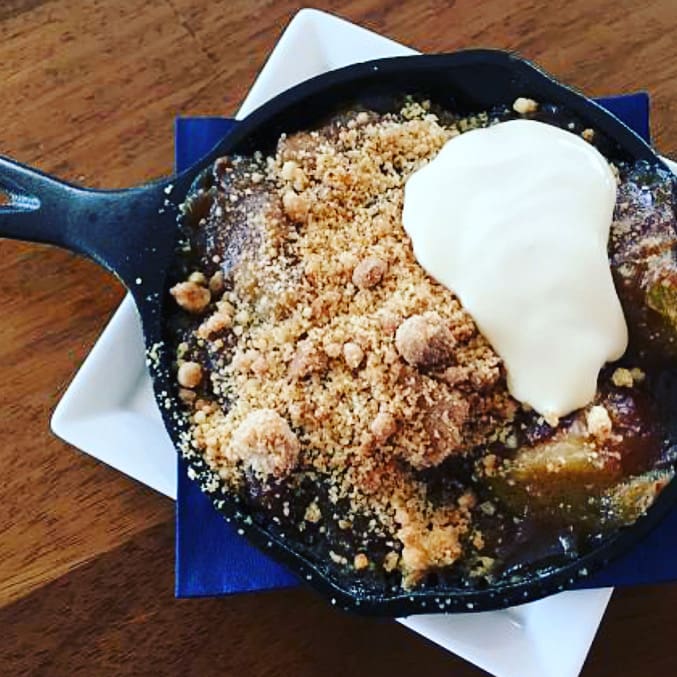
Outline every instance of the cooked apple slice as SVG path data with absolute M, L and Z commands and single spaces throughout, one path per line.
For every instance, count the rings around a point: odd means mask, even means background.
M 609 524 L 620 526 L 632 524 L 648 509 L 662 489 L 669 483 L 675 472 L 658 470 L 648 472 L 631 478 L 612 487 L 606 491 L 603 497 L 602 504 L 604 511 L 604 521 Z
M 630 335 L 630 352 L 641 358 L 643 363 L 662 363 L 677 356 L 677 219 L 675 213 L 675 178 L 668 170 L 640 163 L 628 171 L 621 168 L 623 180 L 618 190 L 617 204 L 609 240 L 609 254 L 613 276 L 626 318 Z
M 487 480 L 498 498 L 512 511 L 519 515 L 541 511 L 544 518 L 571 517 L 582 520 L 588 519 L 598 512 L 593 502 L 621 477 L 620 454 L 597 446 L 584 437 L 567 432 L 530 447 L 522 448 L 513 459 L 504 461 Z

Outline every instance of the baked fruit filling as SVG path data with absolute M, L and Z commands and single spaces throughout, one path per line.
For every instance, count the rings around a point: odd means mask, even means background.
M 661 167 L 615 162 L 619 194 L 609 244 L 610 263 L 630 332 L 630 347 L 621 361 L 602 370 L 594 402 L 552 426 L 509 395 L 503 363 L 452 292 L 432 279 L 417 262 L 402 222 L 404 184 L 409 176 L 431 160 L 449 139 L 466 131 L 516 117 L 534 117 L 582 135 L 613 161 L 612 144 L 559 109 L 522 99 L 510 107 L 467 116 L 436 109 L 425 101 L 407 100 L 396 114 L 359 110 L 342 113 L 317 129 L 281 136 L 272 155 L 222 157 L 183 206 L 180 265 L 170 292 L 175 310 L 170 331 L 176 355 L 176 381 L 186 423 L 184 456 L 203 459 L 213 473 L 203 488 L 239 496 L 252 519 L 293 544 L 296 550 L 357 585 L 383 590 L 439 585 L 484 586 L 504 577 L 520 576 L 581 553 L 617 528 L 635 521 L 675 472 L 672 440 L 658 391 L 670 390 L 665 366 L 674 357 L 677 320 L 673 177 Z

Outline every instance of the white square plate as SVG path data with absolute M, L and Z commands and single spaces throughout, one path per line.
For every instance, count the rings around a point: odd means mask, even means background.
M 144 362 L 144 347 L 140 325 L 132 299 L 127 296 L 76 375 L 55 411 L 52 420 L 52 430 L 66 441 L 128 475 L 172 498 L 176 495 L 176 455 L 157 409 Z M 451 616 L 431 615 L 400 619 L 404 625 L 499 677 L 574 677 L 579 674 L 611 594 L 611 589 L 566 592 L 535 602 L 503 611 Z M 306 8 L 295 16 L 281 37 L 237 114 L 240 119 L 281 91 L 312 76 L 353 63 L 375 58 L 413 54 L 414 50 L 328 14 Z

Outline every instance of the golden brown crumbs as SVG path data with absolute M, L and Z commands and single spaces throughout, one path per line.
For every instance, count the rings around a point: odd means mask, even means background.
M 432 311 L 421 315 L 415 315 L 405 320 L 397 329 L 395 341 L 396 348 L 404 360 L 412 366 L 423 368 L 438 368 L 447 366 L 454 358 L 455 338 L 446 323 L 437 312 Z
M 204 286 L 207 284 L 207 280 L 203 272 L 195 271 L 189 275 L 188 280 L 190 282 L 192 282 L 198 285 Z
M 180 306 L 188 291 L 198 299 L 190 312 L 203 312 L 211 294 L 220 298 L 196 330 L 196 338 L 211 350 L 210 385 L 216 401 L 195 400 L 191 420 L 192 445 L 230 488 L 244 485 L 249 475 L 299 484 L 308 473 L 325 479 L 330 501 L 349 505 L 341 521 L 350 525 L 356 517 L 369 515 L 370 533 L 395 536 L 403 552 L 390 551 L 381 564 L 387 572 L 399 568 L 405 588 L 416 584 L 428 571 L 454 563 L 462 553 L 471 529 L 473 498 L 463 495 L 456 506 L 439 505 L 428 497 L 426 484 L 415 471 L 441 464 L 446 458 L 495 439 L 517 409 L 508 393 L 500 361 L 453 294 L 430 278 L 417 262 L 401 222 L 404 183 L 410 174 L 431 159 L 449 139 L 464 130 L 489 123 L 486 114 L 443 125 L 425 104 L 409 103 L 399 116 L 359 112 L 319 130 L 281 137 L 275 155 L 262 162 L 256 190 L 269 186 L 277 199 L 262 203 L 252 222 L 259 232 L 254 245 L 242 252 L 233 275 L 227 280 L 213 275 L 205 287 L 188 281 L 173 288 Z M 303 521 L 314 524 L 323 518 L 317 503 L 309 504 Z M 226 409 L 217 402 L 221 397 L 230 403 Z
M 211 300 L 211 295 L 209 290 L 193 281 L 186 281 L 177 284 L 169 290 L 180 307 L 190 313 L 195 314 L 202 313 L 207 307 Z
M 609 436 L 612 430 L 612 421 L 606 408 L 602 405 L 593 405 L 588 411 L 586 415 L 586 423 L 588 432 L 591 436 L 599 439 L 603 439 Z
M 282 204 L 286 215 L 293 221 L 300 223 L 304 223 L 308 216 L 309 205 L 307 199 L 303 196 L 300 195 L 293 190 L 287 190 L 282 197 Z
M 586 128 L 581 132 L 581 136 L 584 140 L 588 142 L 592 142 L 595 136 L 595 134 L 594 130 L 590 128 Z
M 288 368 L 288 376 L 293 380 L 299 380 L 315 372 L 323 372 L 327 367 L 327 362 L 326 355 L 322 349 L 311 340 L 302 340 L 297 343 L 295 351 Z
M 536 112 L 538 109 L 538 103 L 534 100 L 529 98 L 523 97 L 518 97 L 514 102 L 512 107 L 514 111 L 518 113 L 523 115 Z
M 323 346 L 324 350 L 327 356 L 331 358 L 337 358 L 341 355 L 343 351 L 343 347 L 340 343 L 336 342 L 331 342 Z
M 355 570 L 359 571 L 365 569 L 369 566 L 369 560 L 367 556 L 363 553 L 358 553 L 354 558 L 353 566 Z
M 196 388 L 200 383 L 202 379 L 202 368 L 200 364 L 190 361 L 180 364 L 177 375 L 178 382 L 182 387 L 190 389 Z
M 353 272 L 352 279 L 353 284 L 360 289 L 368 289 L 374 287 L 380 282 L 387 270 L 387 263 L 378 257 L 367 257 L 358 263 Z
M 485 473 L 487 477 L 491 477 L 495 475 L 497 470 L 498 464 L 498 457 L 494 454 L 488 454 L 483 457 L 482 461 Z
M 496 506 L 490 501 L 485 501 L 478 506 L 482 513 L 486 515 L 491 516 L 496 513 Z
M 195 400 L 197 396 L 194 390 L 184 388 L 180 388 L 178 392 L 179 397 L 182 402 L 187 405 L 191 405 Z
M 348 564 L 348 559 L 344 556 L 334 552 L 334 551 L 330 550 L 329 555 L 332 561 L 336 564 L 344 566 Z
M 386 555 L 383 562 L 383 567 L 386 572 L 390 572 L 396 569 L 398 565 L 400 557 L 398 553 L 394 551 L 389 551 Z
M 393 415 L 386 411 L 380 411 L 373 420 L 370 426 L 370 430 L 377 444 L 384 444 L 388 439 L 394 435 L 397 430 L 397 421 Z
M 485 544 L 483 536 L 480 531 L 474 531 L 471 541 L 473 545 L 478 551 L 483 549 Z
M 364 359 L 364 352 L 358 344 L 353 342 L 346 342 L 343 347 L 343 352 L 346 363 L 353 370 L 358 368 Z
M 432 568 L 443 568 L 452 564 L 459 558 L 462 552 L 461 538 L 469 531 L 469 514 L 465 509 L 439 508 L 431 515 L 425 515 L 405 509 L 396 508 L 395 519 L 401 528 L 395 533 L 403 545 L 400 564 L 403 574 L 403 585 L 408 588 L 412 587 Z
M 219 270 L 214 273 L 210 278 L 208 284 L 209 289 L 212 295 L 216 296 L 220 295 L 223 291 L 225 287 L 225 280 L 223 272 Z
M 632 388 L 634 384 L 633 374 L 629 369 L 623 368 L 618 368 L 613 371 L 612 377 L 612 381 L 615 386 L 621 387 Z
M 216 305 L 216 311 L 211 315 L 201 324 L 196 333 L 199 338 L 204 339 L 208 339 L 214 334 L 231 327 L 233 323 L 233 316 L 234 310 L 232 305 L 226 301 L 219 301 Z
M 306 509 L 304 517 L 305 521 L 312 523 L 316 523 L 320 521 L 322 517 L 321 510 L 318 505 L 316 501 L 311 502 Z
M 285 420 L 277 412 L 267 409 L 258 409 L 251 412 L 233 432 L 232 441 L 232 449 L 246 467 L 259 477 L 266 478 L 271 476 L 278 478 L 288 475 L 296 464 L 300 448 L 299 441 Z

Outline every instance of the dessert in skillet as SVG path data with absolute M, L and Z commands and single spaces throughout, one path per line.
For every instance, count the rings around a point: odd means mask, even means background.
M 252 518 L 340 576 L 375 589 L 444 585 L 481 586 L 504 577 L 519 576 L 581 553 L 615 529 L 635 521 L 674 474 L 672 440 L 656 393 L 674 349 L 676 272 L 672 176 L 660 166 L 609 164 L 595 145 L 612 160 L 611 144 L 557 108 L 519 99 L 513 107 L 463 117 L 409 99 L 397 113 L 346 112 L 317 129 L 281 136 L 274 154 L 222 158 L 183 207 L 182 266 L 170 291 L 177 309 L 173 325 L 179 391 L 187 424 L 183 454 L 201 456 L 220 479 L 206 490 L 222 487 L 239 496 Z M 569 188 L 554 212 L 546 193 L 561 180 Z M 532 164 L 554 152 L 563 160 L 534 173 Z

